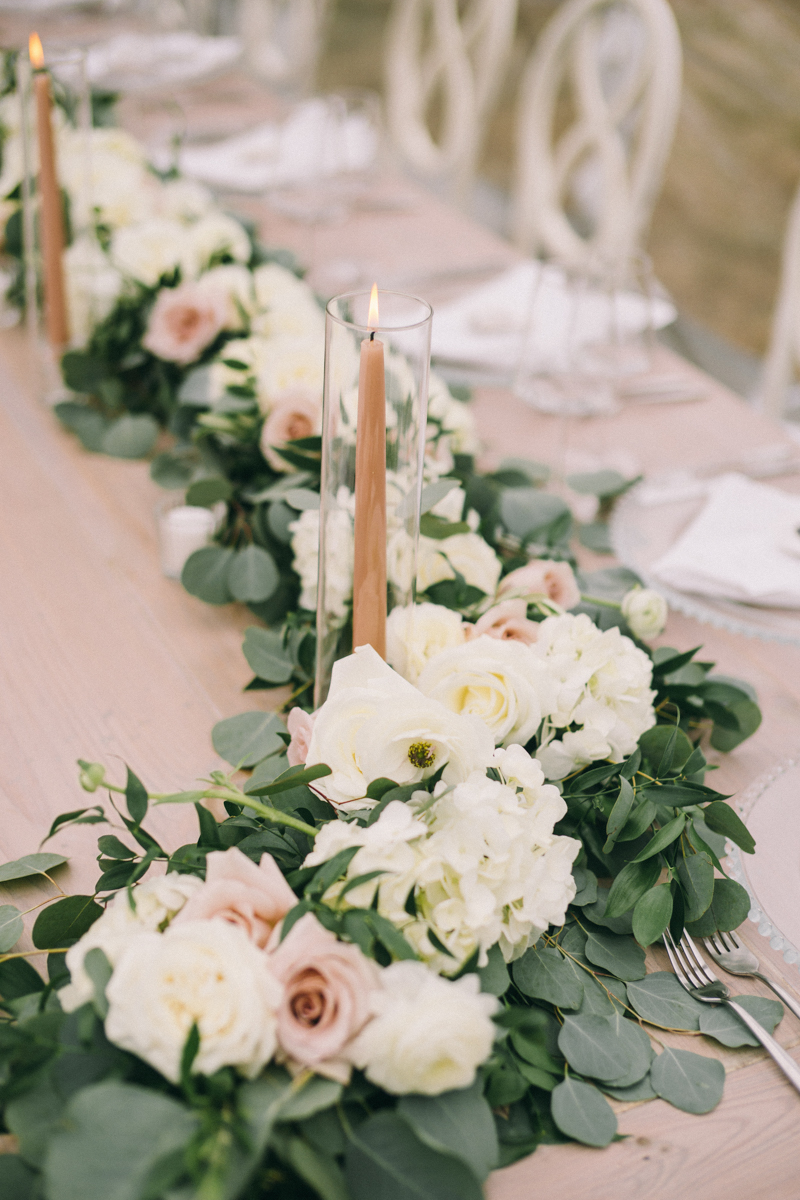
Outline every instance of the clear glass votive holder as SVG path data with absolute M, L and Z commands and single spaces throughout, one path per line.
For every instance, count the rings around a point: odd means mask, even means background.
M 160 563 L 162 574 L 167 578 L 179 580 L 185 563 L 192 553 L 208 545 L 217 527 L 219 515 L 211 508 L 187 505 L 183 501 L 183 492 L 165 497 L 156 504 L 155 509 Z
M 337 295 L 327 304 L 322 446 L 319 558 L 317 598 L 317 647 L 315 706 L 321 704 L 327 696 L 334 661 L 352 650 L 352 607 L 354 560 L 354 532 L 359 381 L 361 345 L 373 333 L 384 349 L 386 409 L 386 515 L 387 613 L 414 603 L 422 484 L 426 436 L 432 309 L 428 303 L 415 297 L 389 292 L 378 292 L 379 318 L 374 327 L 368 323 L 369 291 Z

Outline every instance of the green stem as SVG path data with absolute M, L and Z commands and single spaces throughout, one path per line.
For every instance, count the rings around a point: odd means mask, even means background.
M 619 611 L 621 611 L 621 603 L 617 602 L 611 601 L 590 595 L 585 594 L 581 594 L 581 601 L 585 603 L 589 603 Z
M 211 790 L 205 794 L 210 798 L 225 800 L 251 808 L 256 814 L 273 823 L 281 824 L 297 830 L 314 839 L 318 833 L 316 829 L 297 818 L 274 808 L 263 804 L 239 790 L 218 788 Z

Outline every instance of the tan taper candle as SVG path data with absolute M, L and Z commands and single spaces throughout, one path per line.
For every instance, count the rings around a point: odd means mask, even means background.
M 384 658 L 386 653 L 387 578 L 386 573 L 386 420 L 384 346 L 373 334 L 361 343 L 356 449 L 353 606 L 353 647 L 369 644 Z M 369 324 L 378 324 L 377 288 L 373 286 Z
M 52 105 L 49 76 L 41 70 L 45 61 L 39 36 L 33 33 L 28 41 L 31 64 L 38 73 L 34 75 L 39 161 L 40 222 L 42 247 L 44 282 L 45 319 L 48 341 L 56 348 L 64 348 L 69 338 L 63 271 L 63 257 L 65 238 L 62 203 L 57 174 L 55 147 L 51 118 Z

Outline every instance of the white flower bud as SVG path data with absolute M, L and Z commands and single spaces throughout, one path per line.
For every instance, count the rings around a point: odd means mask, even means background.
M 621 606 L 622 612 L 634 634 L 642 640 L 648 640 L 659 635 L 664 629 L 668 614 L 668 606 L 666 600 L 656 591 L 636 586 L 624 596 Z

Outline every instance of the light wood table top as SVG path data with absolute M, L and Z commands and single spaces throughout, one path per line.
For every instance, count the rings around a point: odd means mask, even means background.
M 210 608 L 159 574 L 153 509 L 161 494 L 142 463 L 108 459 L 85 452 L 36 399 L 30 353 L 20 332 L 0 335 L 0 496 L 0 861 L 35 850 L 56 814 L 92 802 L 77 786 L 76 758 L 103 759 L 112 778 L 121 779 L 126 760 L 152 790 L 183 789 L 218 765 L 208 734 L 215 720 L 269 703 L 264 693 L 242 694 L 250 674 L 240 649 L 243 631 L 254 619 L 241 607 Z M 795 1150 L 800 1134 L 800 1098 L 759 1050 L 726 1051 L 696 1036 L 679 1044 L 723 1058 L 729 1073 L 724 1099 L 713 1115 L 688 1116 L 659 1101 L 633 1106 L 620 1114 L 620 1130 L 630 1137 L 600 1152 L 576 1145 L 540 1147 L 531 1158 L 492 1175 L 487 1191 L 491 1200 L 518 1200 L 549 1192 L 565 1200 L 648 1200 L 680 1194 L 705 1200 L 768 1196 L 778 1200 L 800 1196 Z M 612 460 L 623 450 L 644 473 L 728 459 L 784 439 L 781 429 L 705 377 L 705 398 L 694 403 L 627 408 L 612 418 L 568 422 L 534 413 L 501 388 L 478 390 L 474 404 L 489 463 L 508 453 L 555 461 L 570 455 Z M 800 743 L 800 649 L 745 639 L 672 613 L 663 642 L 683 648 L 702 644 L 724 673 L 743 677 L 757 687 L 765 721 L 756 735 L 721 762 L 714 783 L 725 791 L 738 791 Z M 403 215 L 376 211 L 317 234 L 320 261 L 362 253 L 381 257 L 389 271 L 515 261 L 512 249 L 452 210 L 415 195 L 414 203 Z M 68 891 L 90 890 L 96 877 L 95 833 L 91 827 L 64 831 L 49 845 L 74 858 L 58 878 Z M 194 815 L 176 808 L 157 810 L 151 825 L 170 850 L 194 837 Z M 748 924 L 744 935 L 780 979 L 799 990 L 800 978 Z M 306 232 L 270 216 L 269 239 L 302 247 Z M 34 904 L 47 893 L 47 885 L 0 889 L 0 899 Z M 800 1058 L 800 1022 L 787 1013 L 777 1035 Z M 770 992 L 743 979 L 737 991 Z

